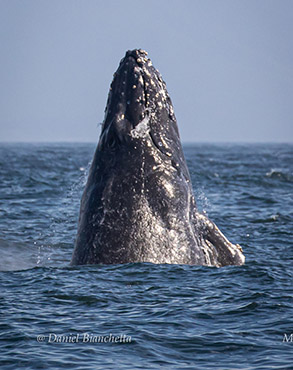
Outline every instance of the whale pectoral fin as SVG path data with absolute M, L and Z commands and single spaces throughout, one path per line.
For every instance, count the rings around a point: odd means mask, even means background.
M 245 257 L 239 244 L 234 245 L 228 240 L 215 224 L 204 215 L 196 212 L 196 218 L 201 230 L 202 243 L 206 257 L 208 265 L 215 265 L 219 267 L 227 265 L 243 265 L 245 262 Z

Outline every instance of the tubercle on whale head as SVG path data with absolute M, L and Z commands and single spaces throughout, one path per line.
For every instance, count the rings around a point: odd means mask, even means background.
M 170 141 L 180 141 L 175 117 L 172 104 L 164 83 L 159 72 L 152 65 L 151 60 L 147 58 L 147 52 L 141 49 L 136 49 L 131 51 L 127 51 L 125 57 L 122 59 L 111 84 L 105 111 L 105 116 L 99 143 L 99 150 L 110 149 L 115 149 L 124 143 L 128 143 L 140 137 L 130 134 L 137 128 L 140 130 L 147 130 L 155 146 L 166 154 L 170 156 Z

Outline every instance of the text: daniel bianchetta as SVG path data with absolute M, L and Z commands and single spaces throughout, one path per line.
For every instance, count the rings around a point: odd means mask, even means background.
M 107 335 L 98 335 L 87 333 L 80 333 L 73 335 L 74 334 L 67 335 L 63 335 L 52 333 L 47 336 L 38 336 L 37 339 L 38 342 L 43 342 L 45 341 L 49 343 L 118 343 L 131 343 L 131 336 L 125 335 L 126 334 L 116 335 L 111 334 Z

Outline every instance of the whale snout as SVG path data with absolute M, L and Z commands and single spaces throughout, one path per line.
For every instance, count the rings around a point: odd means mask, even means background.
M 167 141 L 177 140 L 178 133 L 176 127 L 172 104 L 167 91 L 166 86 L 159 72 L 153 66 L 151 61 L 147 56 L 147 52 L 141 49 L 128 50 L 121 61 L 112 81 L 109 93 L 99 147 L 101 149 L 109 148 L 112 150 L 124 143 L 136 145 L 138 140 L 142 146 L 146 142 L 140 139 L 150 136 L 151 143 L 161 152 L 170 154 L 170 146 Z
M 118 102 L 118 113 L 122 115 L 131 122 L 134 128 L 143 118 L 146 107 L 147 96 L 146 98 L 145 84 L 143 74 L 142 64 L 145 60 L 146 52 L 137 50 L 128 51 L 125 56 L 121 61 L 118 69 L 114 76 L 111 86 L 112 95 L 110 105 L 115 107 Z

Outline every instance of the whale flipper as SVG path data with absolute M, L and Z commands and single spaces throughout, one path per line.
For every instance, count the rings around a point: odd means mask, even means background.
M 198 222 L 196 227 L 200 229 L 201 241 L 204 247 L 206 258 L 209 265 L 221 267 L 227 265 L 241 265 L 245 263 L 245 258 L 242 252 L 242 249 L 239 244 L 234 245 L 230 242 L 220 230 L 214 222 L 213 222 L 204 215 L 198 212 L 197 211 L 195 217 Z

